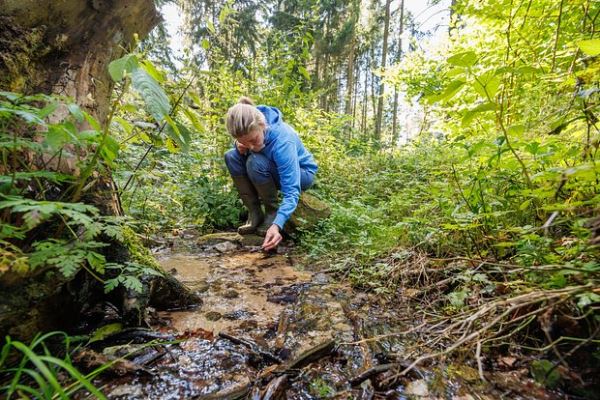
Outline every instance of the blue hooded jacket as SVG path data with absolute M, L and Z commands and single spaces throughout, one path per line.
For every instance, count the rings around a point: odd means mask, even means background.
M 303 169 L 310 173 L 315 174 L 318 168 L 313 155 L 305 148 L 298 135 L 293 128 L 283 121 L 281 111 L 274 107 L 259 104 L 258 109 L 264 114 L 267 124 L 264 141 L 265 146 L 260 152 L 276 164 L 280 179 L 280 186 L 283 198 L 278 209 L 276 217 L 273 223 L 277 225 L 282 229 L 284 225 L 296 208 L 301 191 L 300 180 L 300 170 Z

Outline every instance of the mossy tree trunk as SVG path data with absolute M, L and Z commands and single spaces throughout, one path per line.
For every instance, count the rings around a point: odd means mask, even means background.
M 121 56 L 124 50 L 134 47 L 137 39 L 144 38 L 159 21 L 160 17 L 152 0 L 0 0 L 0 89 L 28 94 L 42 93 L 68 96 L 100 122 L 105 124 L 109 111 L 113 86 L 107 68 L 110 61 Z M 7 268 L 0 268 L 0 292 L 4 293 L 0 305 L 0 338 L 7 334 L 25 339 L 41 330 L 68 329 L 85 309 L 107 299 L 100 285 L 83 272 L 68 280 L 54 271 L 39 271 L 33 276 L 19 278 Z M 171 307 L 193 303 L 197 299 L 172 277 L 167 276 L 159 281 L 149 282 L 142 297 L 128 293 L 112 294 L 112 300 L 118 302 L 125 319 L 132 324 L 141 324 L 145 307 L 152 302 L 153 290 L 160 305 Z M 81 200 L 97 206 L 104 215 L 118 215 L 122 213 L 112 178 L 109 173 L 97 179 Z M 137 251 L 131 247 L 140 245 L 137 240 L 111 247 L 111 258 L 117 261 L 134 258 Z M 51 118 L 60 120 L 69 112 L 65 109 L 56 111 Z M 60 164 L 54 169 L 63 169 Z M 114 300 L 115 295 L 122 297 Z

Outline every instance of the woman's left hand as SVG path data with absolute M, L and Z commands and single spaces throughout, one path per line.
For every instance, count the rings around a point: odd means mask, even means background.
M 268 251 L 276 248 L 278 244 L 282 241 L 282 236 L 280 232 L 279 225 L 274 224 L 266 231 L 265 239 L 261 247 L 263 250 Z

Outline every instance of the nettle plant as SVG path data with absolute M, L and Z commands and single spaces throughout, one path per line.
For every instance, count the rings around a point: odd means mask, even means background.
M 134 261 L 123 264 L 107 262 L 102 249 L 115 242 L 127 243 L 130 230 L 124 229 L 126 218 L 103 215 L 96 205 L 83 203 L 82 199 L 92 192 L 97 181 L 110 177 L 110 168 L 115 166 L 121 145 L 113 135 L 115 113 L 123 106 L 122 99 L 131 86 L 144 100 L 148 114 L 162 126 L 157 136 L 164 133 L 175 146 L 185 147 L 188 141 L 187 132 L 170 117 L 173 109 L 169 98 L 155 77 L 157 71 L 151 63 L 141 60 L 138 55 L 130 54 L 109 64 L 110 75 L 120 86 L 104 126 L 77 105 L 64 98 L 42 94 L 30 96 L 7 92 L 0 92 L 0 252 L 1 273 L 8 271 L 25 276 L 54 267 L 67 279 L 83 269 L 104 284 L 105 290 L 109 291 L 120 285 L 133 290 L 142 291 L 141 275 L 161 275 L 157 270 Z

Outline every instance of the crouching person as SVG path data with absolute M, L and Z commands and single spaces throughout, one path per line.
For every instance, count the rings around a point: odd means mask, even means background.
M 248 222 L 237 229 L 240 234 L 258 233 L 265 236 L 262 247 L 265 251 L 275 249 L 282 239 L 281 233 L 286 222 L 297 207 L 300 193 L 312 186 L 318 168 L 313 156 L 304 146 L 295 130 L 283 121 L 281 112 L 277 108 L 263 105 L 255 106 L 250 98 L 242 97 L 239 102 L 229 109 L 226 116 L 227 131 L 235 138 L 234 148 L 225 153 L 225 160 L 227 167 L 244 205 L 248 210 Z M 282 201 L 278 200 L 278 189 L 282 194 Z

